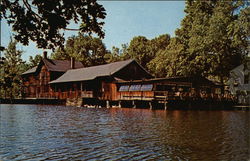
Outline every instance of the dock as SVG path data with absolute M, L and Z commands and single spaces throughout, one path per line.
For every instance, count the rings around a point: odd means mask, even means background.
M 0 104 L 33 104 L 50 105 L 64 105 L 66 104 L 66 100 L 65 99 L 61 99 L 47 98 L 22 98 L 12 99 L 6 98 L 8 99 L 0 99 Z
M 234 111 L 235 110 L 239 110 L 248 111 L 250 110 L 250 105 L 235 105 L 237 106 L 233 106 Z

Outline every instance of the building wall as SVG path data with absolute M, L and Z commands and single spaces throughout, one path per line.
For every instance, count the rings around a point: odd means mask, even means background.
M 101 94 L 102 92 L 101 99 L 104 100 L 117 100 L 117 88 L 115 83 L 110 83 L 103 81 L 102 84 L 102 90 Z
M 31 74 L 24 76 L 23 79 L 23 87 L 24 85 L 23 90 L 24 88 L 23 94 L 24 92 L 24 97 L 33 97 L 33 98 L 37 96 L 37 87 L 39 83 L 39 81 L 35 75 Z
M 49 82 L 57 78 L 63 74 L 62 72 L 49 72 L 45 65 L 42 65 L 38 73 L 33 73 L 25 75 L 22 76 L 23 80 L 23 90 L 24 88 L 23 94 L 24 92 L 24 97 L 35 98 L 49 98 L 54 97 L 54 92 L 49 84 Z
M 230 92 L 236 96 L 237 96 L 238 100 L 238 103 L 245 104 L 250 104 L 250 60 L 248 60 L 248 61 L 232 70 L 230 73 L 230 78 L 228 82 L 230 90 Z
M 128 65 L 115 74 L 114 77 L 117 77 L 123 80 L 138 80 L 147 78 L 148 79 L 153 77 L 148 73 L 144 71 L 146 70 L 143 70 L 141 66 L 135 62 L 132 62 L 132 63 Z

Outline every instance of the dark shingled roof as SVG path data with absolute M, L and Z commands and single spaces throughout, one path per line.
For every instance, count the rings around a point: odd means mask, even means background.
M 49 71 L 65 72 L 68 70 L 71 69 L 71 61 L 69 60 L 55 60 L 47 59 L 43 59 L 43 61 L 45 65 Z M 81 62 L 75 61 L 75 66 L 76 70 L 78 68 L 82 68 L 83 66 L 83 64 Z
M 98 77 L 107 76 L 113 75 L 114 74 L 120 70 L 134 61 L 136 61 L 131 59 L 129 60 L 116 62 L 108 64 L 95 66 L 84 68 L 69 70 L 64 74 L 62 76 L 55 80 L 50 82 L 51 83 L 59 83 L 68 82 L 79 81 L 92 80 Z
M 22 74 L 22 75 L 34 73 L 37 71 L 39 65 L 43 62 L 49 71 L 64 72 L 65 72 L 70 69 L 71 69 L 71 61 L 69 60 L 58 60 L 46 59 L 42 59 L 39 64 L 38 66 L 34 67 L 23 73 Z M 81 62 L 77 61 L 75 61 L 75 69 L 82 68 L 83 66 L 83 64 Z
M 117 83 L 133 83 L 150 82 L 165 81 L 174 82 L 181 82 L 192 83 L 197 84 L 197 83 L 201 84 L 212 85 L 217 85 L 216 83 L 204 77 L 190 77 L 176 76 L 178 77 L 174 77 L 158 78 L 149 79 L 137 80 L 130 81 L 124 80 L 118 80 Z
M 28 74 L 35 73 L 38 66 L 36 66 L 32 68 L 21 74 L 23 75 Z

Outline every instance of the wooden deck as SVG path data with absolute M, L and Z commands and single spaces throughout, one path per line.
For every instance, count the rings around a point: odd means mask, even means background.
M 232 107 L 234 108 L 232 109 L 238 110 L 249 111 L 250 109 L 250 105 L 237 105 Z

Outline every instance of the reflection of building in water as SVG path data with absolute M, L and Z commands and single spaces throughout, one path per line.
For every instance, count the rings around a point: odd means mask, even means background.
M 229 83 L 230 87 L 230 91 L 234 94 L 237 95 L 239 103 L 246 104 L 250 104 L 250 56 L 244 63 L 237 67 L 232 70 L 231 69 Z

